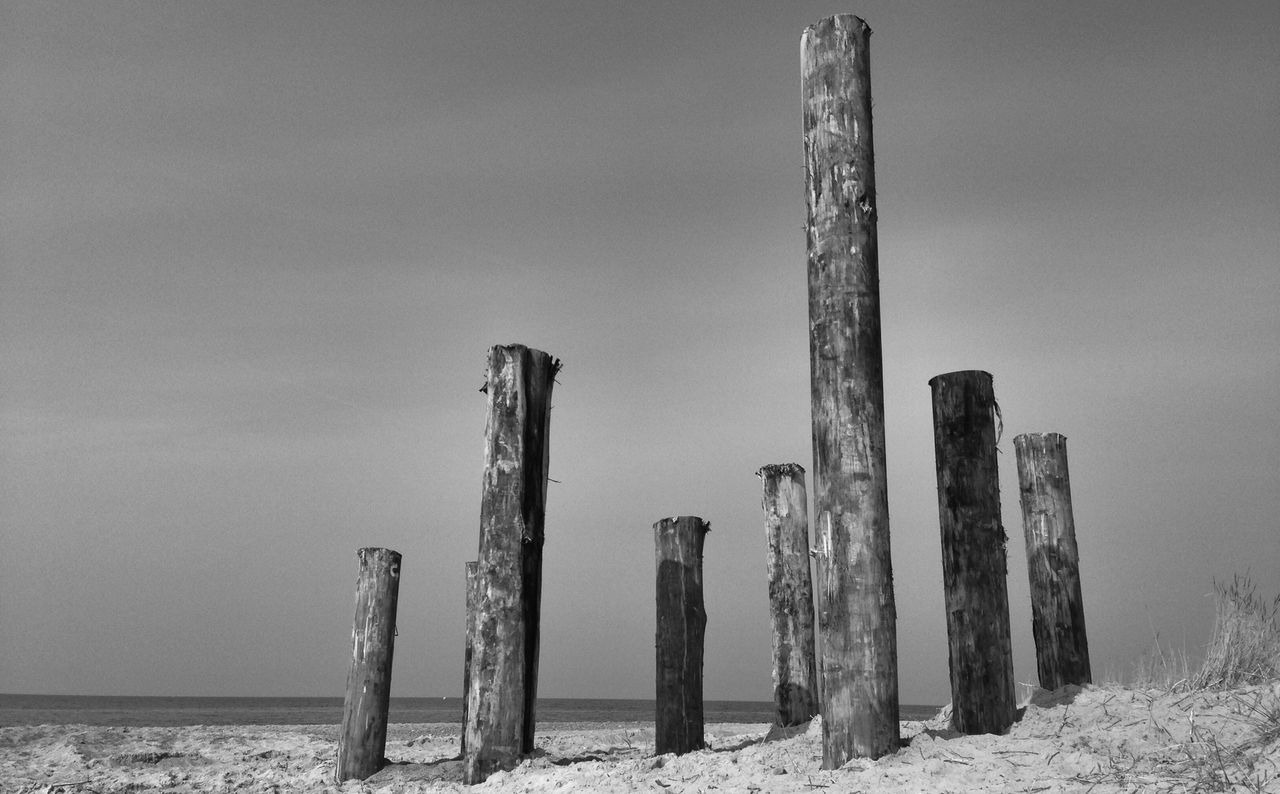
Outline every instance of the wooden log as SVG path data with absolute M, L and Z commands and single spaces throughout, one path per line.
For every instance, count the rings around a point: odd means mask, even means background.
M 1015 686 L 1010 635 L 1007 588 L 1006 536 L 1001 522 L 997 454 L 997 407 L 990 373 L 964 370 L 931 378 L 938 492 L 954 727 L 965 734 L 1004 733 L 1016 717 Z
M 655 750 L 657 754 L 688 752 L 704 748 L 703 667 L 706 616 L 703 598 L 702 558 L 705 537 L 710 525 L 695 515 L 664 519 L 654 524 L 657 577 Z
M 466 727 L 468 720 L 468 693 L 470 688 L 471 666 L 473 653 L 476 613 L 479 591 L 478 562 L 468 561 L 464 563 L 465 577 L 465 629 L 464 652 L 464 675 L 462 705 L 462 726 L 459 757 L 466 757 Z
M 1033 632 L 1037 656 L 1039 686 L 1050 691 L 1069 684 L 1084 685 L 1092 681 L 1079 568 L 1079 557 L 1074 524 L 1065 437 L 1056 433 L 1019 435 L 1014 439 L 1020 488 L 1020 499 L 1026 547 L 1032 606 Z
M 544 538 L 550 399 L 559 361 L 545 353 L 520 345 L 495 346 L 489 351 L 487 383 L 488 405 L 481 514 L 481 529 L 470 678 L 467 695 L 466 752 L 464 759 L 464 782 L 469 785 L 483 782 L 493 771 L 512 768 L 533 749 L 539 642 L 542 549 Z
M 867 24 L 855 15 L 837 15 L 812 24 L 802 36 L 802 93 L 807 215 L 807 245 L 816 539 L 824 769 L 836 769 L 854 757 L 877 758 L 900 748 L 895 605 L 891 564 L 884 426 L 884 406 L 874 166 Z
M 757 471 L 763 485 L 763 502 L 768 552 L 767 571 L 773 634 L 773 690 L 779 726 L 791 726 L 806 722 L 819 712 L 815 646 L 815 617 L 811 573 L 805 471 L 798 463 L 766 465 Z
M 360 567 L 356 590 L 356 604 L 353 631 L 353 658 L 347 682 L 342 724 L 338 744 L 336 778 L 339 783 L 352 779 L 363 780 L 376 772 L 384 765 L 389 706 L 401 556 L 398 552 L 382 548 L 363 548 L 357 551 Z

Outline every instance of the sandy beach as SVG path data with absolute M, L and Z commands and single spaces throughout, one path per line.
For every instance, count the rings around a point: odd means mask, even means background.
M 820 721 L 781 733 L 763 724 L 715 724 L 707 726 L 708 749 L 681 756 L 653 756 L 653 726 L 644 723 L 562 724 L 539 731 L 536 756 L 470 790 L 512 792 L 706 792 L 892 791 L 897 792 L 1195 791 L 1208 790 L 1280 792 L 1280 683 L 1231 690 L 1179 693 L 1106 686 L 1035 693 L 1021 718 L 1005 736 L 964 736 L 949 730 L 945 711 L 932 720 L 902 723 L 903 746 L 897 753 L 874 761 L 855 760 L 838 770 L 821 770 Z M 377 793 L 462 791 L 457 724 L 393 724 L 388 734 L 387 766 L 366 781 L 333 782 L 336 726 L 209 726 L 145 728 L 78 726 L 17 726 L 0 729 L 0 790 L 7 792 L 310 792 Z

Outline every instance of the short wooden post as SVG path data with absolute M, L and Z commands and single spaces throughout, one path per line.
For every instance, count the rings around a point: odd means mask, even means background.
M 703 546 L 710 525 L 695 515 L 664 519 L 654 524 L 657 574 L 656 585 L 656 684 L 655 749 L 657 754 L 690 752 L 704 747 L 703 666 L 706 617 L 703 598 Z
M 464 675 L 462 705 L 462 726 L 459 757 L 466 757 L 466 730 L 468 710 L 468 700 L 467 693 L 469 693 L 475 628 L 476 604 L 478 597 L 478 562 L 468 561 L 464 563 L 465 577 L 465 629 L 464 652 Z
M 1066 438 L 1058 433 L 1018 435 L 1014 440 L 1020 487 L 1020 494 L 1031 594 L 1033 626 L 1039 684 L 1044 689 L 1053 690 L 1068 684 L 1084 685 L 1092 681 L 1086 632 L 1066 449 Z
M 818 612 L 821 641 L 823 768 L 836 769 L 854 757 L 878 757 L 897 751 L 900 746 L 895 604 L 889 534 L 875 183 L 867 23 L 853 15 L 839 15 L 821 20 L 804 31 L 802 38 L 802 98 L 807 214 L 807 245 Z
M 356 605 L 353 632 L 353 658 L 347 683 L 341 731 L 339 736 L 336 778 L 339 783 L 351 779 L 365 779 L 383 767 L 387 731 L 401 554 L 385 548 L 363 548 L 357 551 L 360 567 L 356 590 Z
M 487 383 L 488 405 L 481 513 L 481 528 L 470 676 L 467 693 L 464 780 L 467 785 L 482 783 L 495 770 L 513 768 L 533 747 L 538 660 L 542 554 L 549 455 L 548 440 L 552 386 L 561 363 L 548 354 L 520 345 L 495 346 L 489 351 Z
M 949 644 L 949 660 L 955 728 L 964 733 L 1005 733 L 1015 718 L 1016 707 L 1007 592 L 1006 536 L 1001 522 L 997 456 L 997 411 L 991 374 L 980 371 L 960 371 L 931 378 L 945 598 Z
M 789 726 L 803 723 L 818 713 L 818 698 L 814 630 L 815 621 L 810 559 L 805 471 L 798 463 L 766 465 L 757 471 L 763 486 L 763 505 L 768 550 L 767 571 L 773 634 L 773 686 L 778 725 Z

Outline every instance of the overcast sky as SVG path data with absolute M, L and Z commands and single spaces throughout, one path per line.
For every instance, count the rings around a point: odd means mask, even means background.
M 959 368 L 991 371 L 1005 422 L 1000 457 L 1017 680 L 1033 682 L 1035 669 L 1012 437 L 1030 431 L 1067 435 L 1094 677 L 1122 677 L 1157 636 L 1196 657 L 1209 636 L 1212 580 L 1249 571 L 1268 597 L 1280 590 L 1280 4 L 1232 2 L 915 3 L 713 2 L 39 2 L 8 2 L 0 14 L 0 254 L 0 533 L 0 691 L 39 693 L 342 696 L 348 669 L 358 546 L 386 546 L 404 553 L 393 695 L 461 694 L 464 567 L 478 546 L 486 352 L 492 344 L 522 342 L 563 359 L 552 419 L 540 693 L 546 696 L 653 697 L 654 521 L 686 513 L 708 519 L 706 697 L 770 700 L 770 643 L 759 466 L 794 460 L 811 472 L 799 36 L 830 13 L 857 13 L 870 23 L 891 522 L 902 702 L 936 704 L 950 699 L 928 379 Z

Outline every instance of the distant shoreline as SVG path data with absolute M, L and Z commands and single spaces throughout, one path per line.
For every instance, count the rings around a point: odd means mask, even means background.
M 134 727 L 149 726 L 159 727 L 193 725 L 335 725 L 341 722 L 343 699 L 339 697 L 135 696 L 0 694 L 0 726 L 50 724 Z M 544 698 L 538 700 L 537 723 L 560 726 L 568 724 L 600 725 L 613 723 L 640 724 L 653 722 L 654 701 L 637 699 Z M 462 698 L 392 697 L 389 713 L 389 723 L 415 725 L 461 723 Z M 704 701 L 706 723 L 770 724 L 774 717 L 774 704 L 767 701 Z M 905 705 L 900 707 L 902 720 L 926 720 L 938 712 L 937 706 Z

